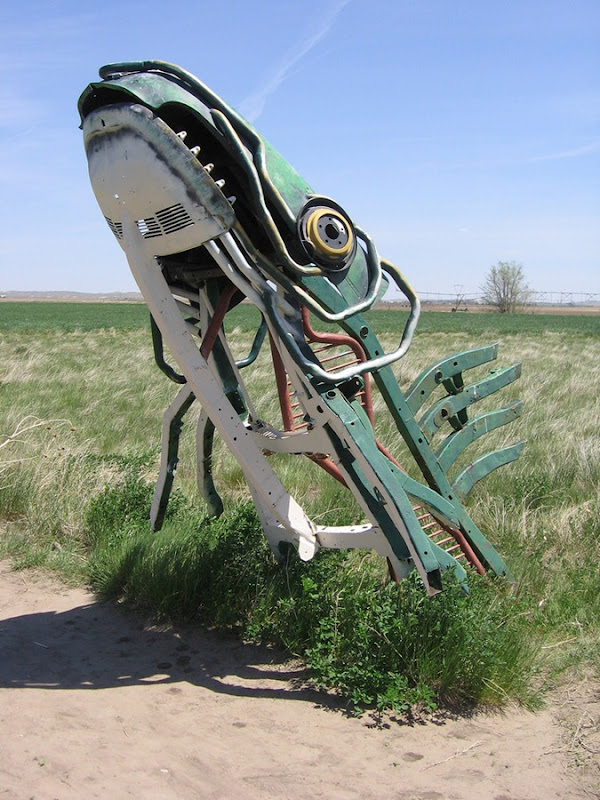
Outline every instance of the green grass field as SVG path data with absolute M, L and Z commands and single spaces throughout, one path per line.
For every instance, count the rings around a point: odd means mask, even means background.
M 33 302 L 5 302 L 0 305 L 0 332 L 31 331 L 60 331 L 67 332 L 112 329 L 119 331 L 137 329 L 147 324 L 148 313 L 145 305 L 140 303 L 113 303 Z M 473 335 L 541 335 L 548 332 L 600 337 L 600 316 L 575 315 L 569 316 L 535 314 L 455 313 L 428 311 L 421 315 L 417 336 L 432 333 L 465 333 Z M 369 313 L 369 320 L 378 334 L 401 332 L 407 315 L 401 311 L 376 310 Z M 237 327 L 244 332 L 254 330 L 257 318 L 255 309 L 248 305 L 240 305 L 227 318 L 229 327 Z
M 146 308 L 136 304 L 8 303 L 0 304 L 0 557 L 11 558 L 16 569 L 37 566 L 58 570 L 66 581 L 91 582 L 101 597 L 123 599 L 160 617 L 235 628 L 243 636 L 272 642 L 305 659 L 318 683 L 338 688 L 351 704 L 404 709 L 415 703 L 520 701 L 533 707 L 553 683 L 598 671 L 600 664 L 600 322 L 599 317 L 424 313 L 410 353 L 394 368 L 403 388 L 427 365 L 456 351 L 498 340 L 501 364 L 523 362 L 523 378 L 505 392 L 504 401 L 523 398 L 526 412 L 516 424 L 494 434 L 498 446 L 524 437 L 529 443 L 521 460 L 483 480 L 468 503 L 471 513 L 516 574 L 517 586 L 472 579 L 469 598 L 452 588 L 429 600 L 415 579 L 391 585 L 378 558 L 362 553 L 321 553 L 306 565 L 293 556 L 283 568 L 271 559 L 251 506 L 239 466 L 221 445 L 216 450 L 215 477 L 228 511 L 220 521 L 206 523 L 205 509 L 196 492 L 192 424 L 185 427 L 173 505 L 163 532 L 153 535 L 148 532 L 147 512 L 158 464 L 161 416 L 177 389 L 154 366 Z M 307 463 L 290 457 L 276 467 L 315 520 L 343 523 L 354 519 L 359 512 L 345 490 Z M 243 305 L 232 312 L 227 327 L 241 353 L 249 349 L 256 320 L 254 309 Z M 375 310 L 368 319 L 387 346 L 396 344 L 405 319 L 402 313 Z M 265 354 L 250 387 L 270 414 L 277 403 L 269 359 Z M 376 398 L 377 433 L 402 460 L 407 456 L 401 442 L 394 441 Z

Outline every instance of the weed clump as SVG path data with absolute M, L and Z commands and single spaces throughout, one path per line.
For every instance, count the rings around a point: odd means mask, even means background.
M 252 504 L 243 503 L 218 520 L 204 520 L 181 503 L 159 534 L 148 533 L 147 518 L 150 487 L 131 479 L 93 499 L 88 516 L 89 541 L 94 543 L 90 574 L 94 588 L 103 598 L 124 600 L 165 620 L 197 620 L 206 625 L 235 629 L 246 638 L 275 644 L 306 661 L 318 685 L 339 690 L 353 709 L 368 707 L 406 711 L 417 704 L 431 709 L 439 703 L 491 703 L 510 697 L 531 704 L 535 698 L 528 688 L 535 650 L 519 626 L 519 604 L 505 591 L 473 577 L 469 596 L 447 575 L 445 594 L 428 599 L 416 572 L 400 585 L 388 582 L 381 559 L 371 554 L 320 551 L 311 562 L 303 563 L 292 550 L 280 565 L 269 551 Z

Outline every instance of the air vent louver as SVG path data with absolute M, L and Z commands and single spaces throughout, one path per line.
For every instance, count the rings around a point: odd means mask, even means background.
M 122 239 L 123 237 L 122 223 L 117 222 L 117 223 L 113 222 L 110 218 L 106 217 L 105 218 L 109 226 L 109 227 L 117 239 Z
M 159 225 L 155 217 L 150 217 L 143 219 L 137 220 L 137 225 L 138 229 L 144 238 L 148 239 L 163 235 Z
M 193 220 L 183 206 L 176 204 L 156 212 L 155 216 L 140 219 L 136 221 L 137 228 L 144 239 L 150 239 L 173 233 L 195 224 Z M 123 227 L 121 222 L 115 222 L 109 218 L 105 217 L 109 227 L 117 239 L 123 240 Z
M 157 212 L 156 216 L 165 234 L 168 234 L 177 231 L 194 224 L 193 221 L 187 212 L 179 203 L 170 207 Z

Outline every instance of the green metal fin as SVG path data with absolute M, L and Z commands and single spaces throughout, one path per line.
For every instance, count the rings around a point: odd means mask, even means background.
M 470 406 L 511 383 L 521 375 L 521 364 L 491 372 L 490 376 L 468 386 L 455 395 L 448 395 L 433 405 L 422 417 L 419 424 L 429 442 L 445 422 L 449 422 L 456 430 L 462 429 L 466 423 L 466 419 L 460 419 L 458 415 Z
M 479 458 L 469 464 L 457 477 L 453 483 L 453 487 L 459 496 L 464 497 L 468 494 L 476 483 L 499 467 L 510 463 L 518 458 L 522 451 L 525 445 L 525 440 L 516 444 L 493 452 Z
M 453 355 L 442 360 L 424 370 L 421 374 L 413 383 L 407 392 L 406 399 L 411 410 L 415 415 L 419 409 L 440 384 L 444 384 L 449 394 L 454 394 L 462 388 L 462 379 L 459 381 L 455 380 L 462 372 L 495 360 L 498 352 L 498 344 L 492 344 Z M 457 387 L 453 391 L 452 384 Z M 461 386 L 456 386 L 458 382 Z
M 440 465 L 445 472 L 449 470 L 464 450 L 474 441 L 484 435 L 513 421 L 521 415 L 523 403 L 519 401 L 506 408 L 481 415 L 472 420 L 459 431 L 455 431 L 448 435 L 436 452 Z

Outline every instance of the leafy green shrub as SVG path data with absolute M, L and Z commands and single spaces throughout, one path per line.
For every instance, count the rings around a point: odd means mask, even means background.
M 323 550 L 305 564 L 291 551 L 283 564 L 278 564 L 268 549 L 252 504 L 243 503 L 219 520 L 205 521 L 182 506 L 157 535 L 146 532 L 149 491 L 141 482 L 128 481 L 107 491 L 91 505 L 89 538 L 98 545 L 91 561 L 92 584 L 103 598 L 123 599 L 167 619 L 196 619 L 207 625 L 234 628 L 248 638 L 274 643 L 305 659 L 319 685 L 338 689 L 353 707 L 371 706 L 406 710 L 417 703 L 430 707 L 437 702 L 494 702 L 509 696 L 532 702 L 528 689 L 533 650 L 520 628 L 517 603 L 507 594 L 474 577 L 469 597 L 448 577 L 444 595 L 428 599 L 416 572 L 400 585 L 387 582 L 378 557 Z

